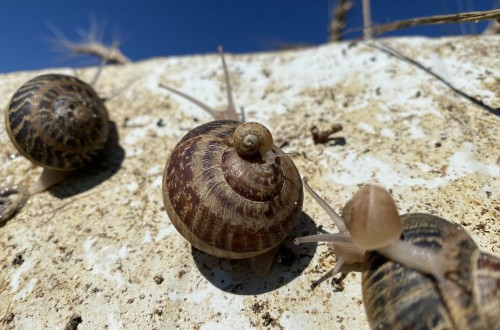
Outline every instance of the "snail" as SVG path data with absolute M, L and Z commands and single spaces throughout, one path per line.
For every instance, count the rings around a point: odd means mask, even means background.
M 109 127 L 108 113 L 104 104 L 104 100 L 100 98 L 91 86 L 75 77 L 59 74 L 45 74 L 34 78 L 22 85 L 15 93 L 11 99 L 5 114 L 6 129 L 13 144 L 21 154 L 36 165 L 44 167 L 39 180 L 29 185 L 23 183 L 3 190 L 3 196 L 18 193 L 21 197 L 0 215 L 0 222 L 4 222 L 19 210 L 31 195 L 41 192 L 56 184 L 61 182 L 73 171 L 81 168 L 89 163 L 105 146 L 108 137 Z M 100 70 L 94 79 L 95 83 Z
M 462 227 L 437 216 L 420 213 L 411 213 L 399 216 L 395 203 L 389 193 L 379 186 L 367 185 L 360 189 L 344 207 L 341 217 L 312 190 L 304 179 L 304 186 L 334 220 L 340 233 L 308 236 L 295 239 L 295 243 L 326 241 L 331 243 L 338 260 L 334 272 L 338 271 L 343 263 L 363 263 L 362 286 L 363 299 L 366 313 L 370 326 L 374 329 L 412 329 L 416 328 L 463 329 L 500 329 L 500 259 L 481 251 Z
M 302 184 L 299 173 L 292 160 L 287 155 L 274 145 L 271 133 L 264 125 L 254 122 L 243 123 L 237 120 L 229 120 L 237 117 L 231 93 L 231 89 L 224 58 L 220 49 L 225 75 L 228 94 L 228 110 L 223 112 L 212 109 L 184 93 L 168 88 L 178 94 L 187 98 L 211 113 L 219 119 L 196 127 L 186 134 L 178 143 L 172 152 L 166 164 L 163 176 L 162 190 L 163 200 L 169 219 L 180 234 L 194 247 L 206 253 L 220 258 L 239 259 L 249 259 L 253 270 L 259 276 L 265 276 L 269 271 L 280 244 L 290 233 L 302 210 L 303 194 Z

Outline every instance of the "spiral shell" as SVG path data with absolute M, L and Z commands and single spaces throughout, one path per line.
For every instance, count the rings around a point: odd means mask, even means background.
M 6 126 L 8 134 L 15 146 L 21 154 L 36 164 L 50 169 L 61 170 L 70 170 L 79 168 L 87 164 L 104 146 L 108 136 L 109 125 L 108 120 L 108 114 L 103 102 L 90 85 L 74 77 L 57 74 L 48 74 L 36 77 L 22 85 L 12 98 L 6 112 Z
M 253 122 L 248 122 L 238 126 L 233 135 L 233 143 L 235 148 L 240 155 L 247 156 L 255 155 L 259 152 L 262 157 L 273 147 L 273 140 L 271 132 L 263 125 Z
M 458 232 L 462 232 L 458 246 L 452 259 L 456 267 L 446 275 L 449 280 L 437 281 L 430 276 L 388 260 L 376 252 L 366 253 L 362 283 L 363 300 L 370 326 L 375 329 L 500 329 L 500 260 L 479 250 L 475 243 L 459 226 L 433 215 L 416 213 L 401 216 L 404 228 L 403 239 L 419 246 L 430 248 L 438 251 L 447 244 L 449 239 L 455 239 Z
M 273 163 L 263 161 L 261 156 L 240 156 L 233 145 L 233 134 L 241 123 L 237 121 L 220 120 L 198 126 L 182 138 L 173 151 L 166 165 L 163 178 L 163 199 L 169 218 L 177 230 L 195 247 L 209 254 L 219 257 L 235 259 L 248 258 L 261 254 L 279 245 L 290 232 L 302 209 L 303 196 L 302 185 L 298 171 L 292 161 L 286 156 L 277 157 Z M 281 152 L 278 148 L 272 147 L 273 152 Z

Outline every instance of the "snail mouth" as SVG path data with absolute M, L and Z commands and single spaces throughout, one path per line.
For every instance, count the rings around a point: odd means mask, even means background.
M 274 199 L 280 192 L 283 188 L 284 182 L 284 175 L 279 166 L 279 160 L 272 164 L 267 163 L 259 156 L 249 156 L 241 157 L 234 149 L 225 151 L 222 156 L 222 168 L 225 179 L 230 187 L 237 193 L 247 199 L 255 201 L 266 201 Z

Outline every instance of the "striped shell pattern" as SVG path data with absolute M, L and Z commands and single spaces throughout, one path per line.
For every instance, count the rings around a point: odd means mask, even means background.
M 267 163 L 259 156 L 240 156 L 232 144 L 233 133 L 241 123 L 237 121 L 219 120 L 198 126 L 182 138 L 173 151 L 166 165 L 163 180 L 163 199 L 169 218 L 177 230 L 195 247 L 209 254 L 219 257 L 235 259 L 249 258 L 263 253 L 279 245 L 291 231 L 294 223 L 301 213 L 303 198 L 302 184 L 298 171 L 287 155 L 276 157 L 273 162 Z M 278 148 L 273 147 L 273 151 L 280 152 Z
M 500 329 L 500 259 L 480 251 L 470 236 L 462 230 L 457 230 L 459 226 L 434 215 L 414 213 L 401 216 L 404 228 L 403 239 L 417 245 L 437 250 L 441 249 L 449 240 L 455 238 L 458 232 L 462 233 L 457 249 L 453 250 L 454 255 L 449 258 L 455 263 L 453 270 L 446 274 L 447 281 L 438 281 L 430 276 L 388 260 L 376 252 L 367 253 L 365 257 L 362 284 L 363 299 L 366 312 L 370 325 L 373 329 Z
M 79 168 L 87 164 L 104 146 L 108 137 L 108 114 L 102 99 L 96 93 L 91 86 L 74 77 L 57 74 L 48 74 L 36 77 L 22 85 L 12 98 L 6 112 L 6 126 L 9 136 L 20 153 L 36 164 L 48 168 L 58 170 L 70 170 Z

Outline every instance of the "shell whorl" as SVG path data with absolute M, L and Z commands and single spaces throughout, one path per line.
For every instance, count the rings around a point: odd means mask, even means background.
M 87 164 L 104 146 L 108 137 L 109 124 L 108 114 L 103 102 L 90 85 L 74 77 L 57 74 L 48 74 L 36 77 L 22 85 L 13 96 L 6 112 L 6 127 L 11 140 L 21 154 L 36 164 L 48 168 L 58 170 L 70 170 L 79 168 Z
M 301 211 L 303 198 L 302 185 L 297 169 L 291 160 L 286 156 L 278 157 L 273 164 L 265 163 L 260 156 L 242 157 L 236 152 L 232 143 L 232 135 L 241 122 L 222 120 L 201 125 L 189 132 L 176 146 L 166 165 L 163 177 L 163 199 L 169 218 L 179 232 L 195 247 L 213 256 L 236 259 L 248 258 L 265 252 L 278 245 L 290 232 Z
M 442 248 L 449 238 L 459 237 L 459 249 L 453 250 L 454 256 L 450 257 L 456 265 L 446 274 L 448 281 L 436 281 L 430 276 L 388 260 L 376 252 L 367 253 L 365 257 L 362 284 L 363 300 L 370 326 L 375 329 L 402 329 L 417 328 L 450 329 L 466 328 L 475 329 L 491 329 L 500 324 L 498 316 L 500 282 L 498 274 L 493 279 L 486 269 L 492 269 L 491 264 L 500 269 L 499 260 L 481 252 L 471 238 L 463 232 L 462 228 L 437 216 L 415 213 L 401 216 L 404 228 L 403 239 L 417 245 L 437 250 Z M 484 293 L 481 281 L 490 283 Z
M 246 122 L 237 127 L 233 135 L 233 143 L 236 150 L 240 155 L 247 156 L 255 155 L 259 152 L 262 157 L 273 147 L 273 140 L 271 132 L 263 125 L 255 122 Z

